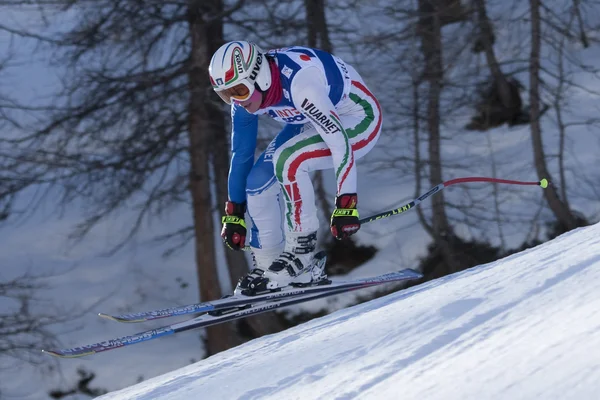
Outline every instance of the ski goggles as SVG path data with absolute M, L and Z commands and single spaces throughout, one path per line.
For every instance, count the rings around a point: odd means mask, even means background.
M 229 88 L 219 90 L 215 89 L 215 91 L 219 96 L 222 100 L 228 104 L 232 104 L 232 101 L 243 102 L 249 99 L 254 92 L 255 88 L 252 84 L 246 81 L 242 81 L 242 82 L 236 85 Z

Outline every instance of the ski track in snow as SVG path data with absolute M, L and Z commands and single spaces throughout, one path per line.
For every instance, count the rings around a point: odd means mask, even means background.
M 596 399 L 600 383 L 600 300 L 597 294 L 600 287 L 600 224 L 570 232 L 548 243 L 498 261 L 433 281 L 319 318 L 281 333 L 261 338 L 184 368 L 104 396 L 100 399 L 236 399 L 240 400 L 275 399 L 520 399 Z

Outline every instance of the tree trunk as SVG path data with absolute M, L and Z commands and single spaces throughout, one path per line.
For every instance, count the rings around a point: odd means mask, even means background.
M 421 84 L 421 79 L 413 75 L 412 82 L 412 90 L 413 106 L 412 110 L 413 126 L 414 152 L 414 168 L 415 182 L 416 180 L 414 198 L 420 197 L 422 188 L 421 182 L 422 178 L 423 163 L 421 158 L 420 143 L 421 124 L 420 105 L 420 95 L 419 88 Z M 419 221 L 425 230 L 430 236 L 434 237 L 434 232 L 432 227 L 426 219 L 424 211 L 421 207 L 416 207 L 415 210 L 418 216 Z M 418 71 L 418 66 L 415 64 L 413 71 Z M 419 72 L 412 72 L 416 74 Z
M 557 47 L 557 80 L 558 80 L 554 102 L 554 107 L 559 136 L 558 163 L 559 173 L 560 179 L 559 183 L 560 187 L 560 197 L 566 207 L 570 209 L 567 191 L 567 183 L 565 165 L 565 157 L 566 131 L 567 127 L 563 119 L 562 106 L 562 101 L 566 91 L 565 63 L 564 52 L 566 43 L 569 39 L 562 35 Z M 569 21 L 568 29 L 571 29 L 571 21 Z
M 540 54 L 541 44 L 541 28 L 540 5 L 539 0 L 530 0 L 531 14 L 531 44 L 530 67 L 530 101 L 531 123 L 531 131 L 533 146 L 535 167 L 540 179 L 545 178 L 552 182 L 550 174 L 547 167 L 542 140 L 541 126 L 539 120 L 540 110 L 539 87 Z M 576 218 L 566 204 L 559 197 L 556 187 L 551 184 L 543 191 L 550 208 L 555 215 L 560 224 L 567 230 L 575 229 L 578 225 Z
M 308 45 L 311 47 L 317 47 L 323 50 L 331 53 L 333 51 L 333 47 L 329 38 L 329 34 L 325 11 L 325 0 L 305 0 L 306 19 L 308 34 Z
M 212 121 L 211 137 L 211 163 L 214 173 L 217 204 L 217 213 L 223 213 L 225 203 L 228 199 L 228 192 L 229 152 L 230 146 L 228 138 L 229 134 L 226 128 L 225 118 L 222 113 L 221 102 L 210 90 L 205 97 L 205 103 L 210 115 L 215 116 Z M 268 313 L 262 315 L 246 318 L 245 322 L 250 331 L 246 333 L 254 338 L 281 331 L 285 328 L 275 314 Z M 249 268 L 245 253 L 241 251 L 232 251 L 223 244 L 219 243 L 224 249 L 232 290 L 234 289 L 240 277 L 248 273 Z M 207 37 L 212 38 L 208 44 L 208 53 L 212 55 L 224 42 L 223 23 L 212 23 L 207 28 Z M 214 7 L 221 7 L 213 12 L 223 13 L 223 5 L 220 0 Z
M 580 39 L 584 48 L 588 48 L 590 45 L 589 40 L 585 31 L 584 24 L 581 12 L 580 4 L 580 0 L 573 0 L 573 7 L 575 15 L 578 21 L 580 34 Z
M 430 177 L 431 187 L 443 182 L 442 172 L 441 153 L 440 118 L 440 98 L 442 89 L 443 77 L 442 40 L 441 23 L 436 0 L 419 0 L 419 31 L 422 43 L 422 50 L 425 60 L 423 77 L 428 83 L 427 128 L 429 136 L 428 142 Z M 445 211 L 445 197 L 443 191 L 432 198 L 432 224 L 434 239 L 448 271 L 436 271 L 436 275 L 441 276 L 458 270 L 450 242 L 452 232 Z
M 470 10 L 464 6 L 461 0 L 441 0 L 439 6 L 440 23 L 442 27 L 443 26 L 450 24 L 466 21 L 468 20 L 468 14 Z
M 498 90 L 502 103 L 505 108 L 511 108 L 516 107 L 514 106 L 510 88 L 506 78 L 502 72 L 494 52 L 492 38 L 493 36 L 492 29 L 486 10 L 485 0 L 474 0 L 474 4 L 477 12 L 477 21 L 481 34 L 480 40 L 483 46 L 487 64 L 493 77 L 497 83 Z
M 222 297 L 217 271 L 215 252 L 215 228 L 213 223 L 214 209 L 211 199 L 211 181 L 209 160 L 227 156 L 216 153 L 211 139 L 224 134 L 222 113 L 212 113 L 207 100 L 207 95 L 210 91 L 207 69 L 212 52 L 220 39 L 212 37 L 211 33 L 222 28 L 222 20 L 213 20 L 207 24 L 204 20 L 208 16 L 217 14 L 223 7 L 221 0 L 189 0 L 188 19 L 191 38 L 191 49 L 188 74 L 189 82 L 189 133 L 191 166 L 190 177 L 190 189 L 192 200 L 195 231 L 195 247 L 199 289 L 201 301 L 208 301 Z M 233 323 L 226 323 L 207 328 L 206 345 L 206 355 L 208 356 L 240 344 L 241 340 L 237 334 Z
M 333 47 L 329 39 L 328 27 L 325 12 L 325 0 L 304 0 L 306 13 L 308 46 L 321 49 L 330 53 L 333 53 Z M 326 189 L 325 188 L 322 171 L 319 170 L 314 172 L 312 181 L 314 187 L 316 200 L 325 220 L 328 220 L 331 212 Z

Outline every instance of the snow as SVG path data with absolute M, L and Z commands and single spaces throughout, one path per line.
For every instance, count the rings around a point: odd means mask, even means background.
M 225 399 L 405 399 L 595 399 L 600 387 L 600 299 L 597 294 L 600 289 L 600 224 L 570 232 L 542 245 L 495 262 L 445 277 L 316 319 L 283 332 L 257 339 L 194 364 L 119 391 L 107 394 L 99 399 L 189 399 L 196 398 Z M 151 353 L 153 344 L 141 344 Z

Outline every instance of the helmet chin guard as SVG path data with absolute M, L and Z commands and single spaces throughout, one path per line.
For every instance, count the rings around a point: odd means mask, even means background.
M 214 53 L 209 66 L 209 72 L 211 83 L 214 89 L 221 97 L 224 101 L 230 104 L 232 99 L 243 101 L 251 96 L 257 86 L 262 93 L 271 87 L 271 74 L 269 64 L 265 53 L 260 47 L 253 43 L 245 41 L 235 41 L 224 44 Z

